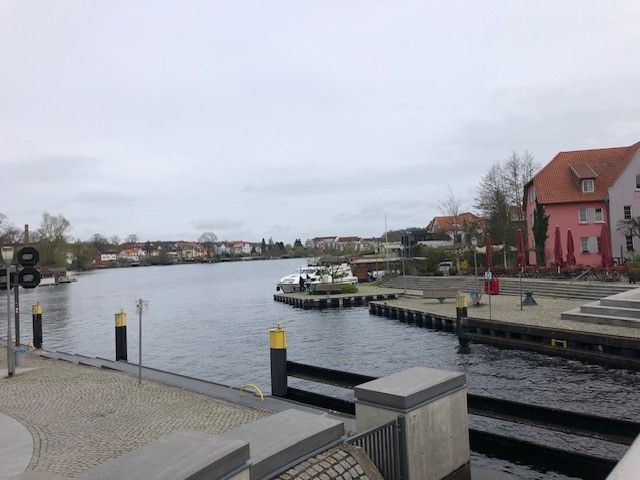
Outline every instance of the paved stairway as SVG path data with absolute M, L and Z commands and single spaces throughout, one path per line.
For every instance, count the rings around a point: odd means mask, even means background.
M 594 302 L 588 303 L 579 307 L 560 314 L 562 319 L 591 323 L 620 326 L 640 328 L 640 289 L 636 289 L 606 297 Z
M 534 296 L 545 296 L 559 298 L 570 298 L 590 300 L 598 300 L 604 297 L 624 292 L 634 288 L 632 284 L 618 283 L 578 281 L 573 283 L 569 281 L 558 281 L 535 279 L 522 279 L 522 286 L 523 292 L 532 292 Z M 476 282 L 474 276 L 445 276 L 441 277 L 427 276 L 400 276 L 384 279 L 381 286 L 385 287 L 402 289 L 406 285 L 407 290 L 423 290 L 431 288 L 457 288 L 464 290 L 475 288 Z M 500 277 L 501 293 L 507 295 L 519 295 L 519 278 Z M 483 280 L 479 278 L 477 284 L 481 289 Z

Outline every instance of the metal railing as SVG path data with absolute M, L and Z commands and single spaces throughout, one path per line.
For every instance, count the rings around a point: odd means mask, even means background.
M 571 288 L 574 284 L 574 283 L 582 278 L 588 274 L 592 272 L 592 268 L 588 268 L 582 272 L 578 275 L 572 278 L 567 285 L 567 297 L 569 300 L 571 292 Z M 591 279 L 590 277 L 588 284 L 590 287 L 591 285 Z
M 404 480 L 407 478 L 405 457 L 406 453 L 406 440 L 404 430 L 404 417 L 399 417 L 387 423 L 361 433 L 348 439 L 345 443 L 359 447 L 363 449 L 377 468 L 380 473 L 385 480 Z

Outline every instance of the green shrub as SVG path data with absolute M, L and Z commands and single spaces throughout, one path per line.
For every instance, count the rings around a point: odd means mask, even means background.
M 455 267 L 451 267 L 449 270 L 449 274 L 450 276 L 454 276 L 458 275 L 458 271 Z
M 341 284 L 341 293 L 344 294 L 348 294 L 357 293 L 358 291 L 358 287 L 354 284 Z

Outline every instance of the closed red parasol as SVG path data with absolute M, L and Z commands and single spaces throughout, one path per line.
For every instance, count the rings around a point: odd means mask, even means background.
M 561 243 L 560 232 L 559 226 L 556 226 L 555 234 L 554 253 L 554 265 L 559 267 L 563 265 L 564 261 L 563 260 L 563 252 Z
M 566 264 L 570 266 L 572 266 L 576 265 L 576 260 L 574 252 L 574 246 L 572 234 L 571 230 L 569 228 L 567 235 L 567 247 Z
M 602 228 L 601 234 L 599 240 L 599 249 L 601 256 L 601 265 L 606 268 L 613 268 L 613 260 L 611 254 L 611 244 L 609 235 L 609 231 L 606 223 L 603 223 Z
M 485 262 L 486 270 L 490 271 L 493 265 L 492 250 L 492 243 L 490 235 L 487 233 L 485 236 L 485 252 L 486 258 Z

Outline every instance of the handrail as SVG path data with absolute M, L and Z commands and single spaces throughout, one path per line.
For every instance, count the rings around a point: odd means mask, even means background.
M 567 285 L 567 299 L 570 298 L 570 289 L 571 287 L 575 282 L 589 273 L 593 271 L 592 267 L 590 267 L 585 270 L 575 277 L 571 279 Z
M 254 389 L 259 396 L 262 402 L 263 400 L 264 402 L 264 395 L 260 388 L 256 385 L 251 383 L 250 383 L 243 385 L 240 389 L 240 396 L 244 395 L 245 388 L 246 388 L 250 387 Z

